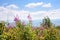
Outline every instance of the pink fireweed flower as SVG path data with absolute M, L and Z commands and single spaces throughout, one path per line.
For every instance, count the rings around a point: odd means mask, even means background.
M 19 19 L 18 15 L 14 18 L 14 22 L 15 20 L 16 22 L 20 20 Z
M 31 18 L 30 14 L 26 17 L 28 17 L 29 22 L 32 22 L 32 18 Z
M 40 30 L 44 30 L 44 27 L 40 27 Z
M 23 27 L 24 26 L 26 25 L 24 20 L 22 23 Z
M 7 24 L 8 28 L 12 28 L 13 27 L 9 24 L 11 23 L 9 23 Z

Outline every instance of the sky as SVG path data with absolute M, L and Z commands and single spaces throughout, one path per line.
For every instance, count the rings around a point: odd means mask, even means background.
M 27 18 L 27 17 L 30 13 L 30 15 L 33 21 L 37 20 L 41 20 L 45 17 L 48 16 L 51 20 L 60 19 L 60 0 L 0 0 L 0 21 L 3 21 L 1 20 L 5 21 L 9 20 L 7 21 L 13 21 L 15 16 L 17 16 L 18 14 L 19 19 L 23 21 L 29 20 Z

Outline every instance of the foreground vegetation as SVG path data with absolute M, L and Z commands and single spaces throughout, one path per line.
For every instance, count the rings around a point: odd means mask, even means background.
M 59 27 L 55 27 L 51 22 L 49 18 L 47 17 L 48 18 L 44 18 L 40 26 L 38 27 L 32 27 L 32 23 L 30 19 L 28 24 L 25 24 L 18 20 L 17 19 L 15 20 L 16 26 L 14 27 L 9 26 L 9 23 L 7 26 L 9 27 L 6 27 L 4 22 L 1 22 L 0 25 L 0 40 L 60 40 L 60 34 Z

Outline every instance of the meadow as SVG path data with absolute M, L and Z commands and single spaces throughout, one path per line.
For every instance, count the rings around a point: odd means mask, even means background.
M 14 27 L 10 26 L 9 22 L 7 25 L 6 27 L 6 23 L 4 21 L 0 22 L 0 40 L 60 40 L 60 27 L 58 26 L 53 25 L 49 18 L 47 17 L 42 20 L 42 22 L 39 27 L 33 27 L 32 25 L 32 21 L 30 17 L 28 17 L 29 21 L 28 25 L 27 23 L 26 25 L 25 23 L 20 21 L 19 19 L 15 18 L 14 20 L 16 24 L 16 26 L 12 26 Z

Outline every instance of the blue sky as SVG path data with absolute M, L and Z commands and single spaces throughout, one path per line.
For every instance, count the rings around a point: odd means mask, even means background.
M 27 17 L 30 13 L 31 16 L 33 21 L 34 20 L 40 20 L 47 16 L 51 19 L 55 19 L 53 20 L 58 19 L 60 19 L 60 0 L 0 0 L 0 17 L 1 19 L 0 20 L 3 20 L 7 21 L 5 20 L 13 21 L 14 17 L 14 16 L 18 15 L 21 20 L 28 20 Z
M 10 5 L 10 4 L 14 4 L 17 5 L 19 8 L 23 10 L 23 9 L 26 10 L 27 9 L 30 10 L 29 8 L 25 8 L 25 5 L 30 3 L 38 3 L 38 2 L 51 3 L 52 4 L 52 8 L 51 9 L 56 9 L 60 7 L 59 3 L 60 4 L 60 0 L 0 0 L 0 5 Z M 45 10 L 45 8 L 39 7 L 38 6 L 36 8 L 33 8 L 33 9 L 37 9 L 38 10 L 44 9 Z M 31 10 L 33 10 L 31 9 Z

